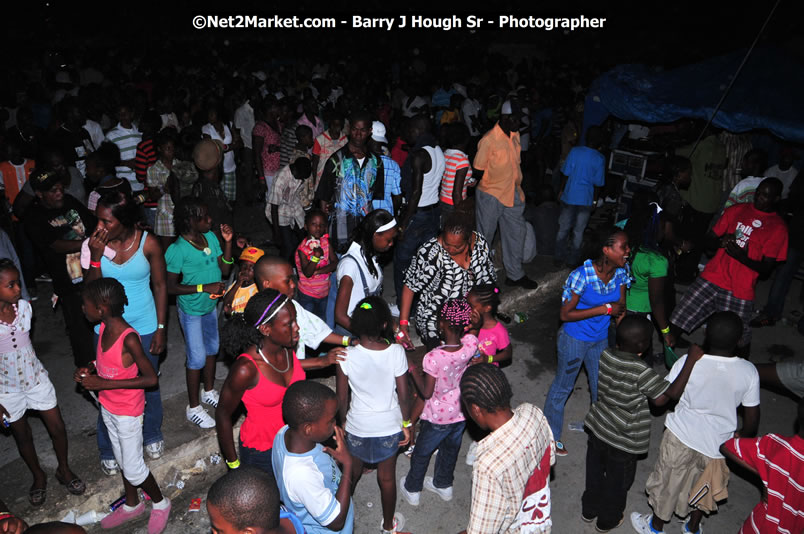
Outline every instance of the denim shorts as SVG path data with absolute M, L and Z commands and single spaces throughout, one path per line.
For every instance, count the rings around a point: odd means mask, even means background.
M 179 319 L 185 339 L 187 361 L 186 368 L 193 370 L 199 370 L 203 368 L 206 362 L 207 356 L 215 356 L 219 350 L 219 338 L 217 314 L 215 309 L 202 316 L 188 314 L 178 308 Z
M 348 450 L 352 455 L 365 463 L 376 464 L 381 462 L 395 455 L 399 448 L 399 442 L 404 439 L 404 435 L 401 431 L 393 435 L 380 437 L 360 437 L 346 432 L 346 441 Z

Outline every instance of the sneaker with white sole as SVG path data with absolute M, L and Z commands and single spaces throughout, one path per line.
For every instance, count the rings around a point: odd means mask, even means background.
M 652 518 L 652 514 L 640 514 L 637 512 L 631 512 L 630 519 L 632 526 L 637 533 L 642 534 L 664 534 L 664 531 L 657 531 L 652 528 L 651 524 Z
M 160 439 L 159 441 L 145 445 L 145 451 L 150 459 L 157 459 L 161 457 L 164 453 L 164 441 Z
M 219 393 L 213 389 L 209 391 L 203 391 L 201 395 L 201 402 L 209 405 L 213 407 L 217 407 L 219 402 Z
M 188 405 L 186 409 L 186 416 L 189 421 L 204 429 L 212 428 L 215 427 L 215 420 L 207 413 L 203 407 L 200 404 L 194 408 L 192 408 Z
M 403 499 L 407 502 L 412 506 L 418 506 L 420 502 L 420 498 L 421 492 L 411 492 L 406 489 L 405 486 L 406 477 L 404 475 L 399 481 L 399 492 Z
M 472 441 L 468 449 L 466 456 L 465 463 L 469 466 L 473 466 L 476 460 L 477 443 L 476 441 Z
M 424 488 L 437 494 L 444 501 L 451 501 L 453 497 L 453 490 L 452 486 L 445 488 L 438 488 L 434 486 L 433 477 L 425 476 L 423 484 Z
M 108 476 L 112 476 L 116 475 L 120 473 L 120 467 L 115 459 L 101 459 L 101 468 L 103 473 Z
M 381 534 L 396 534 L 401 531 L 405 524 L 405 520 L 404 516 L 400 512 L 395 512 L 393 519 L 393 525 L 391 530 L 386 530 L 383 525 L 384 521 L 382 518 L 380 524 Z
M 703 534 L 703 530 L 701 525 L 699 523 L 699 527 L 698 530 L 694 532 L 689 529 L 687 520 L 682 523 L 681 532 L 683 534 Z

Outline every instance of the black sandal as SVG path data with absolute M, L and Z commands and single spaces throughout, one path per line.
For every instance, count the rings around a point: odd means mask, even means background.
M 37 507 L 43 505 L 46 499 L 46 488 L 36 488 L 29 491 L 29 501 L 32 506 Z
M 74 495 L 81 495 L 86 491 L 86 486 L 84 482 L 79 478 L 75 477 L 68 482 L 62 478 L 57 472 L 55 475 L 56 480 L 62 485 L 65 486 L 68 492 Z

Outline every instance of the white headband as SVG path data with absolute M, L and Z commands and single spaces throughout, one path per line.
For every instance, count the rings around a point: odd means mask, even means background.
M 649 205 L 655 206 L 656 210 L 656 214 L 658 214 L 662 212 L 663 210 L 659 204 L 655 202 L 651 202 Z
M 276 307 L 276 309 L 263 320 L 264 321 L 259 322 L 258 327 L 269 322 L 291 299 L 290 298 L 286 298 L 280 305 Z
M 383 225 L 375 230 L 375 233 L 380 233 L 389 230 L 397 225 L 395 218 L 392 218 L 392 220 L 384 225 Z

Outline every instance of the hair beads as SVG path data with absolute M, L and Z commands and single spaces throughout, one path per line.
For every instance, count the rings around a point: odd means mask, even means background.
M 472 308 L 465 298 L 447 300 L 442 306 L 440 314 L 440 318 L 444 319 L 452 327 L 464 329 L 471 324 L 471 318 Z

